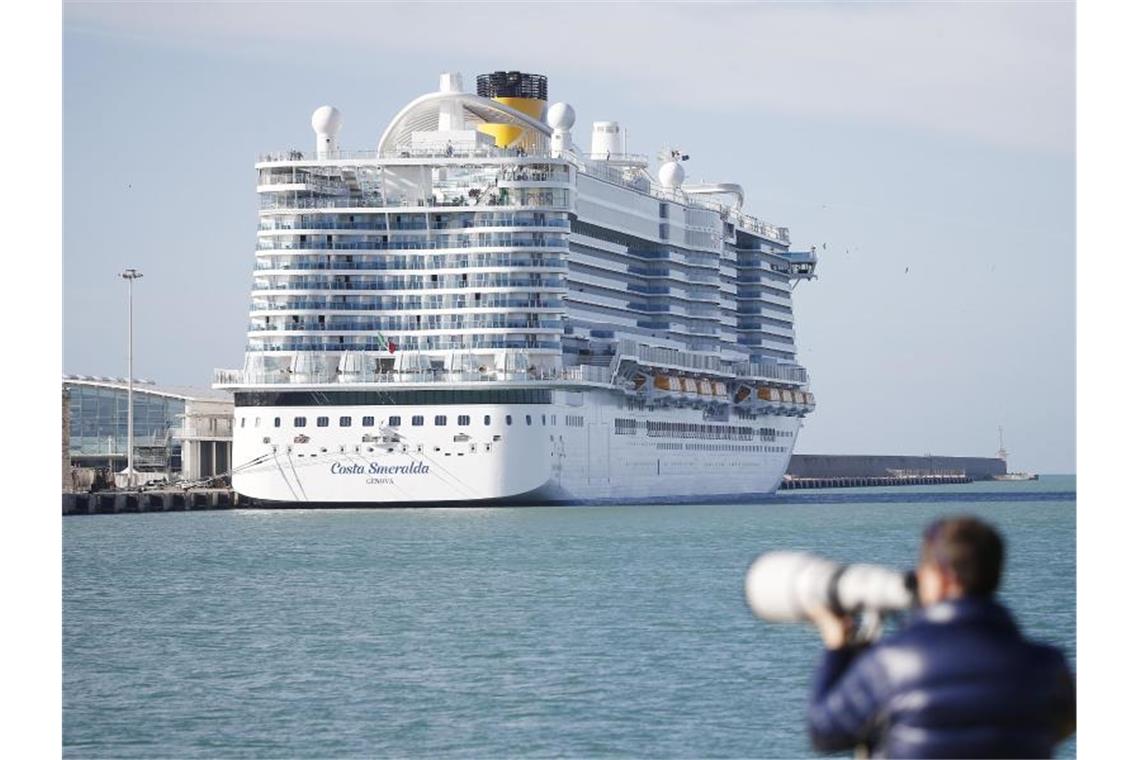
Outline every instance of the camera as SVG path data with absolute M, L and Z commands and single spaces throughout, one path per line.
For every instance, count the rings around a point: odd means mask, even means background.
M 745 594 L 749 607 L 757 617 L 772 622 L 795 622 L 808 620 L 807 612 L 816 607 L 827 607 L 837 614 L 851 615 L 858 614 L 883 615 L 907 611 L 916 604 L 915 575 L 872 564 L 842 565 L 809 553 L 792 551 L 773 551 L 762 554 L 753 561 L 746 575 Z

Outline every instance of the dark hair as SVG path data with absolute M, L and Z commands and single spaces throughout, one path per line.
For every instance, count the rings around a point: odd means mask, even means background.
M 921 561 L 933 563 L 953 573 L 961 584 L 966 595 L 990 596 L 998 587 L 1002 570 L 1004 555 L 1003 541 L 999 533 L 990 525 L 974 517 L 962 516 L 937 520 L 927 528 L 924 534 L 921 556 Z

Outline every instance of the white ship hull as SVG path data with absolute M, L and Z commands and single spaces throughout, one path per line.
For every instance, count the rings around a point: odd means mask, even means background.
M 550 404 L 479 404 L 271 407 L 244 407 L 236 410 L 233 487 L 243 496 L 262 502 L 290 505 L 462 506 L 495 503 L 532 504 L 653 501 L 751 497 L 775 492 L 783 478 L 802 421 L 797 416 L 766 415 L 706 419 L 702 408 L 629 408 L 620 391 L 555 391 Z M 328 418 L 328 427 L 316 427 L 317 417 Z M 388 427 L 390 417 L 400 417 L 399 427 Z M 371 427 L 362 426 L 364 416 L 374 419 Z M 423 425 L 411 425 L 414 416 L 422 416 Z M 304 428 L 293 425 L 298 417 L 305 417 Z M 437 414 L 447 420 L 435 425 Z M 470 424 L 459 425 L 461 414 Z

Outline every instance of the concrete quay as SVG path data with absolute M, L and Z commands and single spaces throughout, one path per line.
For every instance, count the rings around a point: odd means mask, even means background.
M 90 493 L 72 493 L 66 492 L 62 494 L 62 512 L 64 516 L 79 515 L 217 510 L 236 508 L 239 504 L 239 495 L 229 489 L 196 489 L 172 491 L 105 491 Z

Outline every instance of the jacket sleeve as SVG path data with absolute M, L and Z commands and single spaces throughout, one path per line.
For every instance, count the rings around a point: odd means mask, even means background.
M 884 672 L 877 662 L 874 648 L 863 653 L 850 647 L 826 652 L 816 672 L 808 712 L 808 727 L 813 746 L 819 751 L 831 751 L 849 749 L 868 740 L 885 701 L 886 681 Z
M 1058 652 L 1058 663 L 1055 669 L 1056 674 L 1051 689 L 1051 701 L 1054 713 L 1053 729 L 1055 741 L 1060 742 L 1067 738 L 1075 732 L 1077 718 L 1075 681 L 1066 661 L 1063 655 Z

